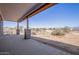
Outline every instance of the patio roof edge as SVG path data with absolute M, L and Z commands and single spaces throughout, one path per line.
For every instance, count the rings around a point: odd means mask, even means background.
M 56 4 L 58 3 L 40 3 L 28 11 L 28 13 L 26 13 L 17 21 L 19 22 L 23 21 L 25 19 L 33 16 L 46 9 L 50 7 L 55 5 Z M 34 10 L 34 8 L 35 8 L 35 9 Z M 32 9 L 33 9 L 33 10 L 32 11 Z M 29 14 L 29 12 L 30 12 L 30 13 Z

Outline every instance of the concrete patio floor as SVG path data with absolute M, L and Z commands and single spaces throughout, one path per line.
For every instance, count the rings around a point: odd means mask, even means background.
M 23 36 L 17 35 L 8 35 L 4 36 L 1 36 L 0 39 L 0 54 L 4 54 L 15 55 L 69 55 L 71 54 L 65 51 L 60 50 L 54 47 L 52 47 L 48 45 L 46 45 L 42 43 L 32 39 L 25 40 L 24 41 Z

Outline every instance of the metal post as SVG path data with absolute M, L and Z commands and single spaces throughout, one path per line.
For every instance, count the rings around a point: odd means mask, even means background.
M 19 35 L 19 22 L 17 22 L 17 27 L 16 34 Z
M 30 32 L 31 32 L 29 28 L 29 21 L 27 17 L 26 22 L 26 29 L 24 29 L 25 33 L 24 31 L 24 39 L 30 39 L 30 34 L 31 36 Z
M 27 26 L 26 24 L 28 30 L 29 28 L 29 23 L 28 16 L 26 22 Z

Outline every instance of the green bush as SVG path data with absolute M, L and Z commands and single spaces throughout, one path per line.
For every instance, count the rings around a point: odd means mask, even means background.
M 70 27 L 66 26 L 63 28 L 54 28 L 51 34 L 52 35 L 58 35 L 59 36 L 64 35 L 70 32 L 70 30 L 71 32 Z
M 59 29 L 55 29 L 57 30 L 52 31 L 51 35 L 53 35 L 60 36 L 65 35 L 64 31 Z

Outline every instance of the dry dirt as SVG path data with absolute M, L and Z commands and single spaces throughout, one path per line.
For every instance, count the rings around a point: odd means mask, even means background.
M 69 33 L 64 36 L 58 36 L 48 35 L 50 36 L 46 35 L 32 35 L 34 36 L 42 38 L 47 38 L 45 39 L 57 41 L 69 44 L 77 46 L 79 46 L 79 32 L 75 31 L 73 32 L 71 32 Z

